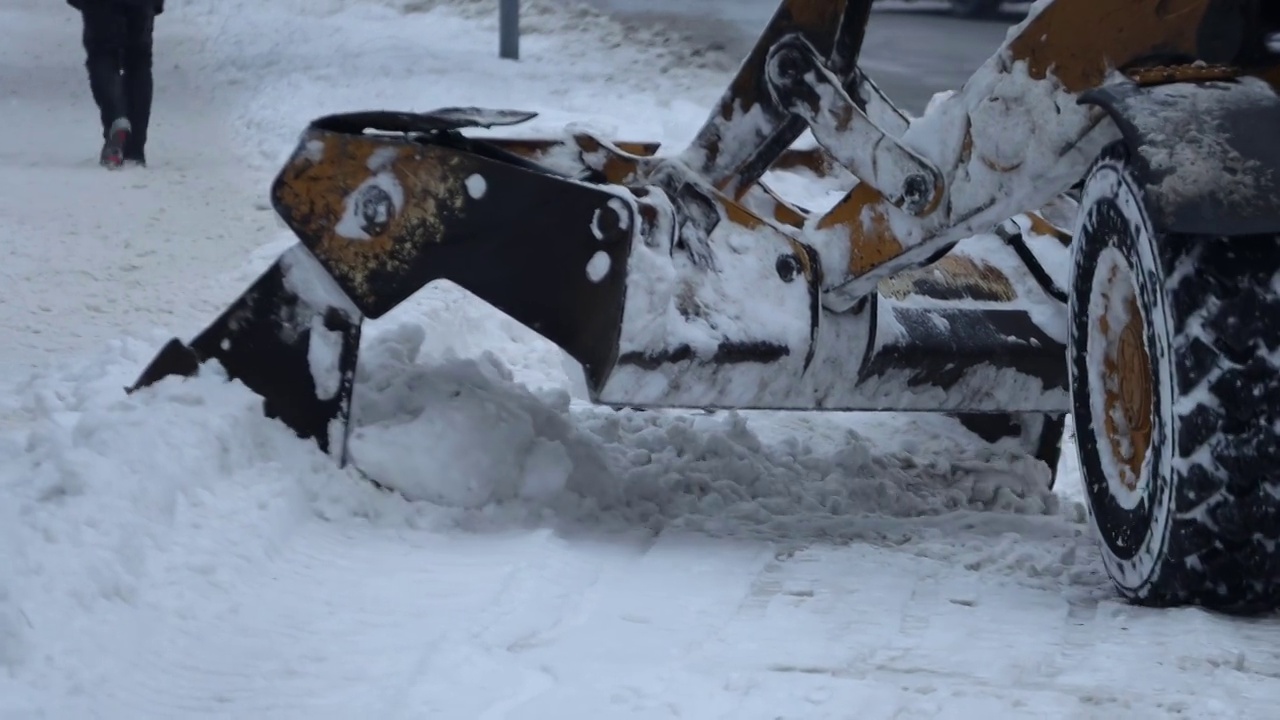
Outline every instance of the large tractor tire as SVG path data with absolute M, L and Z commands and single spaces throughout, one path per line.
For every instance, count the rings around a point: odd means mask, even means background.
M 1106 569 L 1121 594 L 1137 604 L 1155 606 L 1194 604 L 1232 613 L 1272 610 L 1280 597 L 1280 313 L 1280 238 L 1275 236 L 1221 237 L 1176 235 L 1153 227 L 1140 185 L 1123 144 L 1109 147 L 1092 167 L 1083 188 L 1079 223 L 1074 237 L 1068 351 L 1072 401 L 1080 464 L 1092 523 L 1099 538 Z

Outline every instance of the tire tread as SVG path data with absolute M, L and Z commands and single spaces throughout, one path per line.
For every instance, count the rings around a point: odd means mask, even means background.
M 1231 612 L 1255 612 L 1274 609 L 1280 601 L 1280 459 L 1280 359 L 1272 352 L 1280 343 L 1280 296 L 1275 281 L 1280 275 L 1280 237 L 1212 238 L 1170 237 L 1167 242 L 1194 244 L 1194 253 L 1171 251 L 1173 287 L 1168 288 L 1179 334 L 1174 343 L 1179 358 L 1175 401 L 1178 441 L 1174 491 L 1176 511 L 1165 573 L 1149 587 L 1148 603 L 1163 605 L 1191 603 Z M 1196 403 L 1191 400 L 1204 395 L 1200 388 L 1208 387 L 1208 397 Z

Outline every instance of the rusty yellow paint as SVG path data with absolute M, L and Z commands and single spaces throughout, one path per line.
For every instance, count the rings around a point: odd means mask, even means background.
M 708 163 L 714 163 L 721 152 L 720 121 L 731 121 L 738 113 L 746 113 L 767 100 L 761 95 L 768 92 L 761 76 L 767 55 L 776 42 L 786 35 L 798 35 L 809 41 L 821 53 L 831 51 L 842 19 L 851 26 L 865 28 L 865 22 L 846 15 L 850 12 L 848 0 L 784 0 L 731 80 L 727 89 L 692 142 L 690 146 L 705 149 Z M 711 182 L 721 189 L 741 179 L 731 177 L 711 177 Z M 869 14 L 870 4 L 856 3 L 856 11 Z M 748 178 L 743 184 L 747 184 L 755 178 Z
M 796 207 L 777 197 L 768 186 L 762 186 L 766 192 L 777 201 L 773 210 L 773 219 L 778 222 L 796 228 L 801 228 L 806 220 L 806 215 Z
M 726 220 L 734 225 L 753 233 L 773 236 L 781 243 L 787 244 L 800 264 L 803 275 L 811 282 L 815 282 L 815 273 L 819 270 L 811 264 L 807 246 L 792 234 L 785 231 L 778 225 L 772 224 L 718 190 L 713 196 L 722 209 Z M 766 192 L 775 197 L 765 184 L 754 185 L 760 192 Z M 799 218 L 799 222 L 803 223 L 803 216 L 793 209 Z M 775 214 L 779 213 L 777 208 L 782 206 L 775 206 Z M 792 227 L 799 227 L 788 223 L 783 223 Z M 779 204 L 786 202 L 778 199 Z
M 745 207 L 734 201 L 722 193 L 717 192 L 714 197 L 724 212 L 726 220 L 747 230 L 756 231 L 767 224 L 763 219 Z
M 1224 65 L 1176 65 L 1132 69 L 1124 73 L 1138 85 L 1149 86 L 1181 82 L 1204 82 L 1236 79 L 1243 74 L 1240 68 Z
M 784 0 L 758 38 L 753 48 L 740 65 L 728 88 L 689 146 L 704 151 L 706 166 L 700 169 L 719 190 L 731 190 L 737 200 L 743 198 L 747 187 L 758 180 L 756 174 L 763 168 L 754 166 L 747 177 L 744 168 L 715 167 L 722 153 L 724 123 L 741 117 L 761 105 L 772 105 L 767 82 L 763 76 L 766 58 L 778 41 L 787 36 L 798 36 L 806 40 L 819 55 L 830 56 L 839 62 L 840 50 L 860 46 L 866 29 L 871 3 L 865 0 Z M 768 162 L 769 168 L 784 169 L 806 167 L 823 178 L 831 174 L 837 167 L 822 149 L 784 149 Z M 845 116 L 834 120 L 837 125 L 849 125 L 856 110 L 852 105 L 838 110 Z M 938 206 L 941 192 L 937 192 L 929 212 Z M 835 72 L 847 75 L 853 68 L 832 68 Z M 799 134 L 794 125 L 792 138 Z
M 1037 213 L 1025 213 L 1031 227 L 1031 231 L 1037 235 L 1048 236 L 1056 238 L 1065 245 L 1070 243 L 1071 234 L 1053 225 Z
M 1005 165 L 999 164 L 987 156 L 983 156 L 980 161 L 993 171 L 1000 173 L 1006 173 L 1015 171 L 1023 165 L 1022 161 Z
M 1104 428 L 1114 457 L 1128 472 L 1118 479 L 1131 490 L 1136 489 L 1151 444 L 1154 412 L 1152 380 L 1141 315 L 1135 293 L 1130 293 L 1127 305 L 1127 319 L 1123 328 L 1111 328 L 1108 319 L 1111 315 L 1109 307 L 1099 314 L 1101 336 L 1107 340 L 1104 350 Z M 1116 299 L 1111 293 L 1103 293 L 1108 307 Z M 1117 272 L 1113 270 L 1112 286 Z
M 654 156 L 660 148 L 660 143 L 656 142 L 615 141 L 613 144 L 620 149 L 632 155 L 645 156 Z
M 945 194 L 945 182 L 940 175 L 935 182 L 931 189 L 931 199 L 928 205 L 919 211 L 919 217 L 926 217 L 932 214 L 940 208 Z
M 816 286 L 820 285 L 820 279 L 816 276 L 820 269 L 815 267 L 811 261 L 810 254 L 811 248 L 803 243 L 795 237 L 787 236 L 787 240 L 792 249 L 794 257 L 799 261 L 803 275 L 811 285 Z
M 1198 56 L 1197 33 L 1212 0 L 1127 0 L 1112 2 L 1093 0 L 1057 0 L 1041 10 L 1008 44 L 1012 62 L 1025 61 L 1031 78 L 1043 79 L 1052 74 L 1069 92 L 1078 93 L 1101 84 L 1112 69 L 1123 69 L 1144 58 L 1165 55 Z
M 363 301 L 375 303 L 378 295 L 368 280 L 374 272 L 398 272 L 424 243 L 438 242 L 443 232 L 441 211 L 461 209 L 465 194 L 464 180 L 469 174 L 460 155 L 394 137 L 346 134 L 312 130 L 303 138 L 303 149 L 319 143 L 322 150 L 302 149 L 285 165 L 274 188 L 274 200 L 309 249 Z M 384 223 L 362 226 L 369 239 L 343 237 L 337 229 L 350 203 L 358 202 L 357 191 L 378 173 L 385 173 L 402 188 L 404 201 L 398 212 L 393 211 Z
M 994 265 L 961 255 L 947 255 L 927 267 L 903 272 L 882 280 L 878 285 L 879 292 L 887 297 L 902 300 L 918 292 L 918 284 L 927 279 L 933 284 L 954 288 L 966 296 L 991 298 L 995 301 L 1009 302 L 1017 298 L 1017 293 L 1008 277 Z
M 851 251 L 849 269 L 851 276 L 858 277 L 903 253 L 904 247 L 891 228 L 886 208 L 887 202 L 879 192 L 865 183 L 859 183 L 848 195 L 818 221 L 817 230 L 840 228 L 848 234 Z
M 589 164 L 600 170 L 607 182 L 615 184 L 625 184 L 638 177 L 643 167 L 642 162 L 645 158 L 628 152 L 620 146 L 613 146 L 603 143 L 592 135 L 577 134 L 572 137 L 583 155 L 595 155 L 603 157 L 603 162 Z
M 762 214 L 781 224 L 795 228 L 802 227 L 807 217 L 806 213 L 779 196 L 766 183 L 760 182 L 745 188 L 736 202 L 748 204 Z
M 1271 67 L 1265 68 L 1258 71 L 1258 77 L 1267 82 L 1280 94 L 1280 65 L 1276 65 Z
M 960 155 L 958 159 L 958 166 L 963 166 L 968 164 L 971 160 L 973 153 L 974 143 L 972 133 L 972 125 L 966 115 L 964 138 L 961 145 Z
M 807 169 L 822 179 L 828 177 L 835 171 L 835 163 L 828 153 L 820 147 L 812 148 L 789 148 L 781 153 L 771 168 L 782 170 L 793 170 L 799 168 Z

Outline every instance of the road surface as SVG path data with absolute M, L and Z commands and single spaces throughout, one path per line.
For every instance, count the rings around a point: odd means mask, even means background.
M 969 75 L 997 49 L 1010 27 L 1018 21 L 1025 4 L 1009 3 L 1003 15 L 988 22 L 951 18 L 946 3 L 922 0 L 915 2 L 882 2 L 874 9 L 860 65 L 902 108 L 913 113 L 921 112 L 934 92 L 960 87 Z M 776 0 L 588 0 L 623 21 L 671 27 L 710 47 L 722 47 L 732 57 L 744 57 L 780 3 Z

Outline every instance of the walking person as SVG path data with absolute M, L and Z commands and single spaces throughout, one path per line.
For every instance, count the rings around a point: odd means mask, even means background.
M 126 163 L 145 165 L 145 149 L 153 95 L 152 54 L 154 17 L 163 12 L 163 0 L 67 0 L 68 4 L 80 11 L 83 21 L 83 43 L 91 93 L 100 111 L 104 144 L 100 156 L 100 163 L 109 168 L 117 168 Z

